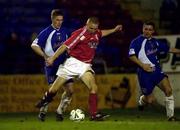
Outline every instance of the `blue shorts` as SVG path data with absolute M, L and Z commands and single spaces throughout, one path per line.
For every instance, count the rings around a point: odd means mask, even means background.
M 142 93 L 145 95 L 150 95 L 155 87 L 157 85 L 161 82 L 160 81 L 164 79 L 164 77 L 168 77 L 168 76 L 164 74 L 161 70 L 161 69 L 154 70 L 153 72 L 147 72 L 141 69 L 138 69 L 138 73 L 137 71 L 138 76 L 139 84 L 141 88 Z
M 55 80 L 57 76 L 56 74 L 60 64 L 63 64 L 65 60 L 69 57 L 66 53 L 65 51 L 61 56 L 56 59 L 52 66 L 46 66 L 45 64 L 44 68 L 46 76 L 48 83 L 48 84 L 52 84 Z M 66 82 L 66 83 L 73 82 L 73 79 L 71 79 Z
M 51 84 L 55 81 L 56 77 L 56 71 L 57 73 L 58 66 L 53 66 L 55 65 L 51 66 L 46 66 L 44 67 L 46 76 L 48 83 L 49 84 Z

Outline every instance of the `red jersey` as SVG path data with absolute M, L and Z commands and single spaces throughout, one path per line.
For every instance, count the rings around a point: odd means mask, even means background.
M 69 55 L 83 62 L 87 63 L 91 63 L 95 55 L 95 51 L 99 42 L 100 39 L 102 35 L 102 32 L 99 30 L 98 29 L 95 33 L 91 33 L 87 31 L 86 27 L 83 27 L 73 32 L 70 38 L 65 41 L 64 44 L 68 47 L 69 51 Z

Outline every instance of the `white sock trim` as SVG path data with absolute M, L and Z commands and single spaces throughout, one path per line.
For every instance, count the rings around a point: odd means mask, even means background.
M 143 100 L 144 95 L 142 95 L 141 97 L 140 95 L 139 101 L 139 105 L 142 106 L 146 104 Z
M 67 98 L 63 98 L 60 103 L 57 109 L 57 113 L 59 114 L 63 114 L 63 113 L 66 109 L 67 107 L 70 103 L 72 99 L 71 97 L 65 97 Z

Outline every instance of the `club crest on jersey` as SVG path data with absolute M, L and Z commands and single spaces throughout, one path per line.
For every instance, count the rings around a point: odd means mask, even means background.
M 60 42 L 61 40 L 61 38 L 60 33 L 57 33 L 57 42 Z
M 97 48 L 98 43 L 96 42 L 89 42 L 88 44 L 90 48 Z

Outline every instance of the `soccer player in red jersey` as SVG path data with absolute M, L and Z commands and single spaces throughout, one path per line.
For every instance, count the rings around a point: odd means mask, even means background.
M 99 23 L 99 22 L 98 18 L 94 17 L 90 17 L 87 21 L 86 25 L 84 27 L 77 30 L 72 33 L 71 37 L 64 42 L 58 49 L 52 57 L 48 58 L 46 63 L 51 66 L 55 60 L 56 59 L 65 51 L 67 50 L 70 56 L 65 62 L 64 64 L 60 66 L 57 72 L 58 77 L 56 79 L 50 89 L 46 92 L 44 96 L 41 100 L 37 105 L 38 109 L 39 108 L 51 102 L 53 98 L 56 94 L 59 89 L 68 79 L 75 78 L 77 77 L 81 79 L 88 88 L 90 92 L 89 99 L 89 106 L 90 120 L 102 120 L 108 116 L 109 115 L 102 114 L 98 112 L 97 107 L 97 92 L 98 88 L 96 83 L 95 81 L 94 72 L 91 67 L 92 65 L 92 61 L 95 55 L 95 51 L 99 42 L 100 38 L 121 30 L 122 30 L 122 25 L 118 25 L 114 28 L 112 29 L 102 30 L 98 29 Z

